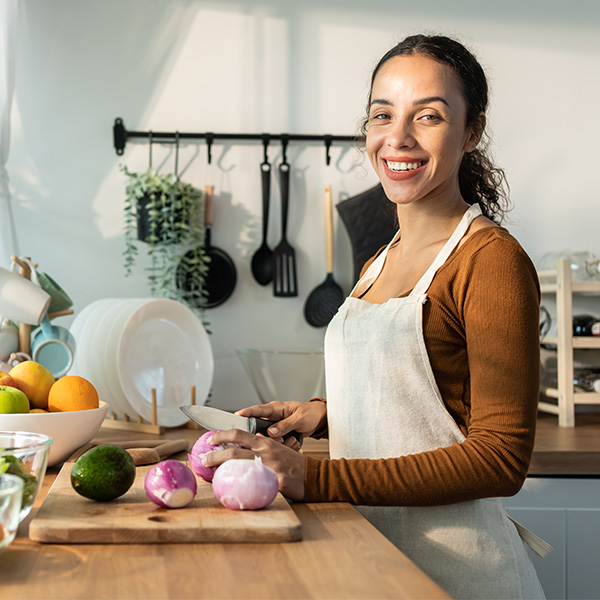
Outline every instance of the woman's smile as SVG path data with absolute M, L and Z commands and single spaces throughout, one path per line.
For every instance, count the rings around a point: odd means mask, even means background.
M 421 172 L 427 161 L 425 160 L 417 160 L 409 158 L 389 159 L 384 158 L 383 163 L 387 171 L 389 171 L 388 176 L 390 179 L 398 181 L 408 179 L 416 175 Z

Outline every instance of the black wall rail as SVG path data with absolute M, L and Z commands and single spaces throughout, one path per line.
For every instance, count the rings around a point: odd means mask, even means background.
M 326 154 L 326 164 L 330 165 L 330 147 L 335 142 L 350 143 L 360 143 L 365 140 L 360 136 L 347 136 L 323 134 L 312 135 L 296 134 L 272 134 L 268 133 L 256 134 L 230 133 L 215 133 L 211 132 L 197 133 L 141 131 L 130 131 L 126 129 L 122 119 L 118 118 L 114 122 L 113 131 L 114 147 L 118 155 L 123 155 L 128 139 L 145 138 L 152 145 L 153 141 L 172 142 L 187 140 L 206 140 L 208 148 L 208 162 L 211 163 L 211 149 L 213 141 L 218 140 L 261 141 L 266 148 L 271 141 L 277 141 L 282 143 L 284 157 L 288 142 L 319 142 L 325 144 Z

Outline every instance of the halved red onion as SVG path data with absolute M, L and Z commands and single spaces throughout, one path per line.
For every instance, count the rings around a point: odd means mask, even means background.
M 278 479 L 274 470 L 268 466 L 263 464 L 261 458 L 257 456 L 253 459 L 231 459 L 220 465 L 215 472 L 213 480 L 213 490 L 216 496 L 225 507 L 235 510 L 255 510 L 265 508 L 273 502 L 278 492 Z

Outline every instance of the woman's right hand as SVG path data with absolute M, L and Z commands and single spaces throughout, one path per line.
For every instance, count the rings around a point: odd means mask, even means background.
M 278 441 L 283 442 L 283 436 L 293 430 L 301 433 L 305 437 L 309 437 L 319 428 L 326 418 L 326 403 L 319 401 L 306 402 L 290 401 L 276 401 L 265 404 L 256 405 L 237 410 L 236 414 L 246 417 L 255 417 L 267 419 L 273 421 L 277 421 L 276 425 L 271 426 L 268 430 L 269 436 Z

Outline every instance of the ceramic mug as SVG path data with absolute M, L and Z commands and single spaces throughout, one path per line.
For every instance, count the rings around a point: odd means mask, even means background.
M 16 353 L 19 349 L 19 331 L 17 326 L 13 322 L 8 319 L 2 319 L 0 323 L 0 362 L 7 362 L 11 354 Z
M 57 312 L 69 309 L 74 305 L 70 297 L 56 281 L 46 273 L 36 270 L 31 260 L 25 257 L 20 257 L 19 260 L 29 266 L 32 281 L 41 287 L 44 291 L 50 295 L 51 301 L 48 310 L 49 313 Z M 14 261 L 11 266 L 11 270 L 15 270 L 17 265 Z
M 39 325 L 47 313 L 51 300 L 51 296 L 39 286 L 36 281 L 30 281 L 16 273 L 0 267 L 0 312 L 4 317 L 17 322 L 34 325 Z
M 41 327 L 35 333 L 32 340 L 32 356 L 34 361 L 39 363 L 46 367 L 55 378 L 63 377 L 69 370 L 73 364 L 76 343 L 74 337 L 69 330 L 63 327 L 52 325 L 48 317 L 45 317 L 41 323 Z

